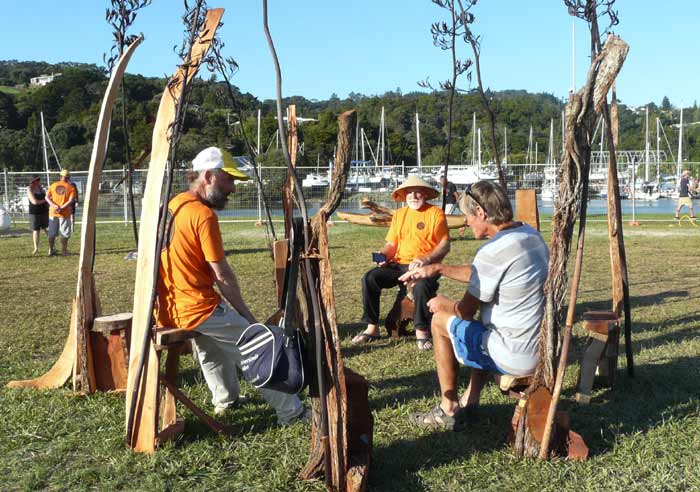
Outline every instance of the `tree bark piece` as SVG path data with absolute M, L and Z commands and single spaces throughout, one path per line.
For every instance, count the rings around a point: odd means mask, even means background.
M 130 417 L 131 402 L 135 387 L 139 361 L 137 355 L 144 351 L 143 341 L 147 331 L 151 330 L 152 313 L 149 308 L 154 285 L 154 274 L 160 201 L 165 170 L 170 151 L 171 128 L 176 116 L 176 105 L 183 90 L 191 83 L 213 39 L 224 9 L 212 9 L 207 11 L 205 26 L 200 30 L 198 39 L 191 49 L 187 78 L 183 67 L 178 68 L 162 96 L 153 133 L 151 159 L 142 204 L 137 267 L 134 294 L 132 339 L 130 351 L 132 357 L 130 361 L 126 403 L 127 425 Z M 134 451 L 152 453 L 155 449 L 158 405 L 158 358 L 151 342 L 144 357 L 144 367 L 138 390 L 132 429 L 127 429 L 127 434 L 132 437 L 130 445 Z
M 585 232 L 585 219 L 590 163 L 591 141 L 596 118 L 602 109 L 605 97 L 620 69 L 629 47 L 619 38 L 613 37 L 592 61 L 584 87 L 578 92 L 570 94 L 566 112 L 566 146 L 559 178 L 560 187 L 552 219 L 552 230 L 548 278 L 545 286 L 546 306 L 540 334 L 540 359 L 533 384 L 527 392 L 531 393 L 542 387 L 552 390 L 552 401 L 548 413 L 542 445 L 529 433 L 527 425 L 519 426 L 515 439 L 515 451 L 522 455 L 548 457 L 550 442 L 556 434 L 553 424 L 565 372 L 582 261 Z M 556 359 L 562 315 L 568 280 L 566 271 L 576 218 L 580 211 L 581 217 L 574 278 L 571 283 L 571 295 L 557 371 L 555 372 Z M 526 409 L 521 418 L 528 418 Z
M 32 387 L 41 389 L 62 387 L 73 372 L 73 390 L 81 392 L 90 393 L 95 390 L 95 373 L 89 340 L 89 331 L 95 317 L 99 316 L 99 303 L 92 270 L 94 255 L 98 187 L 107 150 L 112 111 L 128 63 L 134 52 L 144 38 L 139 36 L 127 49 L 117 63 L 111 75 L 102 103 L 90 160 L 81 231 L 81 242 L 76 294 L 72 307 L 68 339 L 61 355 L 52 368 L 43 376 L 33 380 L 17 381 L 9 383 L 9 387 Z

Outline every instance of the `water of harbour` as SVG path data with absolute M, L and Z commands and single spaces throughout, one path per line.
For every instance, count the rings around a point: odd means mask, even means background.
M 640 216 L 653 214 L 662 215 L 668 215 L 670 219 L 674 215 L 677 201 L 673 199 L 661 199 L 652 201 L 635 201 L 635 215 Z M 258 217 L 258 209 L 230 208 L 217 213 L 223 218 L 237 219 L 254 219 Z M 605 199 L 590 199 L 588 206 L 588 215 L 607 215 L 607 203 Z M 538 200 L 538 207 L 541 215 L 551 215 L 554 202 Z M 632 215 L 632 200 L 621 200 L 623 218 L 629 219 Z M 338 210 L 350 212 L 369 213 L 366 209 L 359 208 L 357 204 L 341 204 Z M 313 216 L 319 208 L 319 203 L 309 203 L 309 215 Z M 396 202 L 380 201 L 379 205 L 389 208 L 396 208 Z M 272 212 L 273 217 L 281 216 L 281 211 L 274 208 Z M 687 215 L 688 211 L 686 207 L 681 213 Z M 700 206 L 697 213 L 700 214 Z

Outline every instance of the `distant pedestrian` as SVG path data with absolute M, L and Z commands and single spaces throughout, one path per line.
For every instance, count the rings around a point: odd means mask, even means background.
M 694 220 L 694 209 L 692 199 L 689 192 L 689 186 L 690 178 L 688 170 L 684 170 L 681 176 L 681 179 L 679 185 L 679 193 L 678 204 L 675 213 L 675 219 L 678 220 L 680 211 L 683 206 L 688 206 L 690 213 L 690 218 Z
M 441 185 L 444 191 L 446 189 L 446 198 L 445 215 L 451 215 L 455 208 L 459 197 L 456 186 L 451 182 L 448 181 L 446 176 L 442 174 L 441 179 Z
M 60 234 L 61 238 L 62 253 L 64 256 L 68 254 L 67 248 L 68 240 L 72 233 L 71 210 L 70 206 L 75 200 L 75 187 L 69 182 L 70 173 L 67 169 L 63 169 L 60 174 L 60 180 L 51 184 L 46 195 L 46 200 L 50 206 L 49 211 L 49 226 L 48 231 L 49 251 L 49 255 L 52 256 L 56 254 L 54 245 L 56 237 Z
M 49 205 L 46 199 L 46 190 L 42 187 L 39 176 L 34 175 L 27 189 L 27 196 L 29 203 L 28 211 L 29 213 L 29 224 L 32 231 L 33 243 L 33 253 L 35 256 L 38 252 L 40 233 L 42 229 L 47 232 L 49 221 Z

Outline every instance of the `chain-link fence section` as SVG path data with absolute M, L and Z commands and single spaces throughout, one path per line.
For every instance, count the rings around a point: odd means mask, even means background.
M 402 166 L 353 167 L 348 179 L 340 209 L 357 212 L 364 197 L 390 208 L 396 207 L 390 193 L 411 174 L 418 174 L 438 188 L 442 167 L 407 168 Z M 631 193 L 634 172 L 636 168 L 637 198 L 641 199 L 645 178 L 662 197 L 674 198 L 677 166 L 676 162 L 662 162 L 658 165 L 652 160 L 647 168 L 645 161 L 636 158 L 622 159 L 617 163 L 622 197 L 627 199 Z M 33 176 L 39 176 L 44 187 L 59 179 L 59 172 L 13 172 L 4 170 L 0 180 L 0 203 L 11 216 L 15 224 L 28 222 L 28 208 L 27 187 Z M 128 224 L 131 216 L 130 203 L 126 194 L 126 170 L 103 170 L 99 190 L 97 221 Z M 555 164 L 513 164 L 506 167 L 509 190 L 528 188 L 536 190 L 545 210 L 550 207 L 557 188 Z M 230 196 L 226 208 L 219 213 L 221 221 L 258 222 L 266 219 L 262 200 L 255 181 L 236 182 L 236 192 Z M 297 170 L 311 214 L 324 202 L 327 193 L 331 168 L 301 167 Z M 282 220 L 281 190 L 286 177 L 286 167 L 263 167 L 259 169 L 263 185 L 263 192 L 274 220 Z M 497 180 L 494 166 L 450 166 L 447 179 L 455 184 L 460 193 L 471 183 L 481 179 Z M 593 152 L 590 180 L 591 197 L 606 193 L 607 173 L 607 155 Z M 133 181 L 134 202 L 136 209 L 136 218 L 140 217 L 140 206 L 146 179 L 147 169 L 134 170 Z M 81 202 L 84 197 L 87 181 L 87 171 L 76 171 L 71 174 L 71 180 L 76 186 Z M 186 170 L 175 170 L 173 184 L 173 195 L 187 189 Z M 682 167 L 697 177 L 700 172 L 700 163 L 683 163 Z M 81 220 L 82 207 L 78 205 L 76 220 Z

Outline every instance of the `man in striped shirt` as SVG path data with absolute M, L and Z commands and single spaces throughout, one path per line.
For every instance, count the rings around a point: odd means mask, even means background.
M 465 212 L 467 224 L 477 239 L 489 238 L 487 242 L 478 249 L 471 266 L 438 264 L 428 265 L 407 273 L 401 280 L 410 283 L 422 278 L 440 275 L 468 283 L 468 288 L 461 300 L 455 301 L 439 295 L 429 301 L 428 305 L 433 314 L 432 329 L 436 364 L 441 391 L 441 401 L 432 410 L 411 415 L 414 423 L 421 426 L 459 430 L 464 427 L 478 405 L 481 391 L 487 380 L 489 372 L 519 376 L 532 375 L 538 362 L 539 344 L 539 330 L 545 303 L 543 287 L 547 277 L 549 253 L 547 246 L 539 233 L 527 224 L 513 221 L 513 211 L 504 190 L 492 182 L 482 181 L 473 185 L 460 202 L 461 209 Z M 470 383 L 460 399 L 457 393 L 458 362 L 471 368 Z

